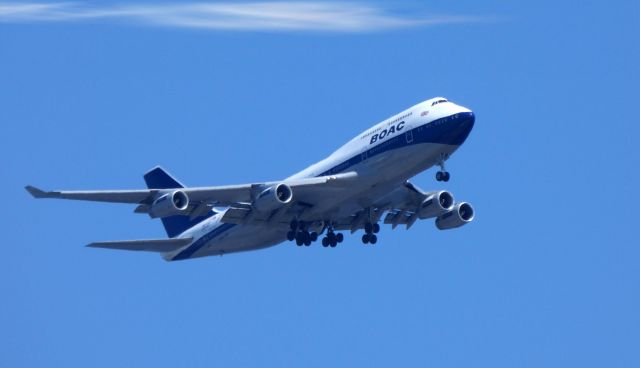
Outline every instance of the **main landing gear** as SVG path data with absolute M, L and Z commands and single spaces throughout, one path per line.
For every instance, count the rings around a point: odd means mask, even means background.
M 342 233 L 334 233 L 333 229 L 329 228 L 329 229 L 326 236 L 322 239 L 322 243 L 323 247 L 336 247 L 338 243 L 341 243 L 344 239 L 344 237 Z
M 371 224 L 373 223 L 366 223 L 364 227 L 365 233 L 362 237 L 362 242 L 365 244 L 372 244 L 372 245 L 377 243 L 377 238 L 376 234 L 380 231 L 380 225 L 377 223 Z
M 312 242 L 316 241 L 319 235 L 315 232 L 309 232 L 306 227 L 304 223 L 293 220 L 290 225 L 291 230 L 287 234 L 287 240 L 291 241 L 295 240 L 298 246 L 310 246 Z
M 298 246 L 309 246 L 314 242 L 318 240 L 319 234 L 316 232 L 308 232 L 308 224 L 297 220 L 293 220 L 290 225 L 291 230 L 287 234 L 287 239 L 290 241 L 295 241 Z M 326 233 L 321 242 L 323 247 L 331 247 L 333 248 L 344 241 L 344 234 L 335 232 L 332 225 L 325 226 Z M 380 232 L 381 226 L 377 223 L 367 222 L 364 226 L 365 233 L 362 237 L 362 242 L 365 244 L 376 244 L 378 239 L 376 234 Z M 320 233 L 324 232 L 324 228 Z
M 447 158 L 447 155 L 443 154 L 442 153 L 440 160 L 438 164 L 439 167 L 440 165 L 441 170 L 436 173 L 436 179 L 437 181 L 441 181 L 448 182 L 450 178 L 450 173 L 445 170 L 445 166 L 444 163 Z
M 290 230 L 287 234 L 287 238 L 290 242 L 295 240 L 298 246 L 310 246 L 312 242 L 318 241 L 319 234 L 315 232 L 309 232 L 307 226 L 304 222 L 293 220 L 290 224 Z M 327 235 L 322 240 L 322 245 L 325 247 L 335 247 L 345 239 L 342 233 L 335 233 L 330 225 L 327 229 Z

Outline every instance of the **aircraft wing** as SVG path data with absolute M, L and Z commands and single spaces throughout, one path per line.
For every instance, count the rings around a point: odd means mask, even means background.
M 96 242 L 88 244 L 87 247 L 98 248 L 102 248 L 122 250 L 159 252 L 164 253 L 177 250 L 191 243 L 194 238 L 174 238 L 170 239 L 135 240 L 100 242 Z
M 359 211 L 349 216 L 336 220 L 335 228 L 341 230 L 351 230 L 352 233 L 363 227 L 366 222 L 370 222 L 375 223 L 386 213 L 383 223 L 392 225 L 394 229 L 399 225 L 405 225 L 408 230 L 418 219 L 423 219 L 435 217 L 453 208 L 454 200 L 451 194 L 445 191 L 437 191 L 425 192 L 410 182 L 407 181 L 380 198 L 372 202 L 370 206 Z
M 315 197 L 319 189 L 338 189 L 346 185 L 353 179 L 357 177 L 356 173 L 351 172 L 341 174 L 310 178 L 287 180 L 280 182 L 274 182 L 221 186 L 166 189 L 120 190 L 74 191 L 45 191 L 32 186 L 24 187 L 34 198 L 54 198 L 119 203 L 141 204 L 135 211 L 145 213 L 150 205 L 162 194 L 177 190 L 184 192 L 188 197 L 191 206 L 190 210 L 200 210 L 208 205 L 227 206 L 239 203 L 251 203 L 263 191 L 272 186 L 282 183 L 287 184 L 292 190 L 294 194 L 294 201 L 305 201 Z

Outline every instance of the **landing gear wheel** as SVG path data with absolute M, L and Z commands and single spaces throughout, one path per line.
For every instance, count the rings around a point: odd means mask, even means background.
M 318 234 L 316 232 L 312 232 L 311 234 L 310 232 L 310 239 L 313 243 L 314 242 L 318 239 Z
M 436 174 L 436 179 L 437 181 L 441 181 L 448 182 L 450 178 L 450 173 L 446 171 L 438 171 Z
M 311 245 L 311 241 L 309 238 L 305 240 L 304 244 L 305 246 L 309 246 Z
M 335 238 L 333 239 L 332 239 L 329 245 L 331 246 L 329 247 L 335 248 L 337 244 L 337 242 Z
M 369 243 L 369 236 L 370 238 L 369 234 L 364 234 L 362 237 L 362 242 L 365 244 Z
M 337 233 L 336 236 L 336 240 L 338 243 L 342 243 L 344 239 L 344 237 L 342 233 Z
M 377 240 L 377 236 L 372 234 L 372 235 L 369 236 L 369 240 L 370 244 L 376 244 Z
M 373 224 L 373 233 L 378 233 L 380 230 L 380 225 L 378 223 L 374 223 L 376 224 Z
M 307 246 L 311 243 L 311 237 L 310 233 L 306 232 L 302 232 L 302 236 L 304 244 Z
M 299 236 L 297 239 L 296 237 L 296 242 L 297 246 L 301 246 L 305 243 L 303 241 Z
M 366 223 L 364 227 L 365 232 L 368 234 L 373 232 L 373 224 L 369 223 Z
M 327 237 L 324 237 L 322 240 L 322 246 L 325 247 L 329 246 L 329 241 Z
M 295 239 L 295 232 L 293 231 L 289 231 L 287 234 L 287 240 L 292 241 Z

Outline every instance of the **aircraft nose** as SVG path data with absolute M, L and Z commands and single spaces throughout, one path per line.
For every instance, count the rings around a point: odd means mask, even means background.
M 460 112 L 454 115 L 449 129 L 447 133 L 447 140 L 449 144 L 457 145 L 461 145 L 466 139 L 470 133 L 474 125 L 475 121 L 475 114 L 471 111 L 463 111 L 465 112 Z
M 475 114 L 471 111 L 467 111 L 469 112 L 463 112 L 458 114 L 458 118 L 460 127 L 464 130 L 467 130 L 467 134 L 470 132 L 474 125 L 475 121 Z

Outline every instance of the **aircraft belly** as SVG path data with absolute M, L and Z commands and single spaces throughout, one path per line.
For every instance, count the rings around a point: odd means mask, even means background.
M 267 226 L 243 225 L 236 225 L 228 230 L 219 237 L 210 241 L 198 252 L 193 257 L 199 257 L 213 255 L 219 255 L 260 249 L 270 247 L 278 244 L 285 240 L 285 234 L 278 228 L 274 229 Z

